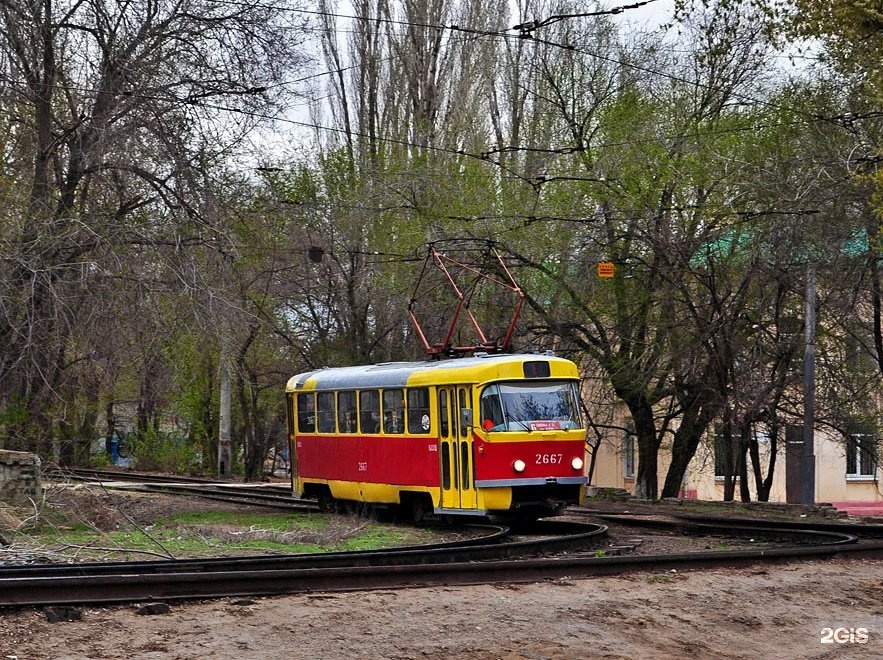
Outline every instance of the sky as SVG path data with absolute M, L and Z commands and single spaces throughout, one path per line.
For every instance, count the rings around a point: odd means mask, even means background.
M 585 2 L 583 11 L 610 10 L 622 7 L 622 12 L 611 17 L 620 26 L 624 34 L 635 33 L 648 33 L 673 19 L 675 0 L 603 0 L 597 5 Z M 275 160 L 271 154 L 284 158 L 309 147 L 312 131 L 306 126 L 314 122 L 307 109 L 305 101 L 292 106 L 286 114 L 287 119 L 278 123 L 260 136 L 255 136 L 255 142 L 262 145 L 259 152 L 267 155 L 265 162 Z M 347 3 L 341 2 L 335 11 L 343 16 L 354 14 L 355 9 L 347 8 Z M 513 21 L 522 20 L 542 20 L 544 16 L 529 16 L 519 19 L 513 9 Z M 317 79 L 317 94 L 322 97 L 324 83 L 319 75 Z M 319 70 L 325 65 L 320 61 L 318 65 Z M 631 6 L 643 3 L 639 8 Z M 280 140 L 280 133 L 284 136 Z
M 614 19 L 623 26 L 633 25 L 642 28 L 653 27 L 671 20 L 674 10 L 674 0 L 653 0 L 653 2 L 638 8 L 625 10 Z M 635 0 L 616 0 L 606 6 L 610 8 L 621 6 L 627 6 L 631 4 L 636 4 Z
M 675 0 L 602 0 L 597 8 L 602 11 L 606 9 L 611 10 L 621 6 L 626 8 L 620 14 L 613 16 L 613 20 L 620 24 L 624 31 L 648 31 L 671 20 L 673 13 Z M 304 108 L 293 108 L 290 117 L 307 124 L 312 123 L 308 111 Z M 287 131 L 283 125 L 277 128 L 294 135 L 303 135 L 310 132 L 303 127 L 289 126 Z M 347 3 L 341 3 L 336 11 L 342 15 L 355 13 L 352 7 L 347 8 Z M 594 11 L 595 7 L 587 2 L 585 11 Z M 639 7 L 633 8 L 629 6 L 645 2 L 647 3 Z M 270 141 L 278 143 L 278 137 L 272 137 Z M 537 16 L 529 18 L 540 19 L 543 17 Z M 513 17 L 517 16 L 513 6 Z

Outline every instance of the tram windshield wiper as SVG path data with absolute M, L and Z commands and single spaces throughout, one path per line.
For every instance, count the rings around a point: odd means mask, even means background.
M 506 401 L 507 397 L 502 395 L 500 397 L 502 405 L 504 417 L 505 427 L 508 431 L 511 428 L 509 424 L 519 424 L 525 431 L 530 432 L 532 430 L 529 424 L 523 420 L 519 419 L 514 419 L 509 412 Z

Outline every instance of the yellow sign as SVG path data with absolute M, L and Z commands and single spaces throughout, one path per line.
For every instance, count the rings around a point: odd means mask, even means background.
M 598 265 L 598 276 L 601 278 L 613 278 L 615 274 L 615 268 L 614 263 L 610 262 L 599 262 Z

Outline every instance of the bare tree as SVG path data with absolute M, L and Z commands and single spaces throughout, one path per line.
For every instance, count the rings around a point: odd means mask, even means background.
M 61 2 L 20 2 L 12 0 L 0 3 L 0 58 L 8 84 L 3 89 L 4 120 L 16 138 L 5 158 L 15 166 L 15 184 L 26 195 L 3 194 L 14 220 L 6 220 L 2 268 L 0 350 L 0 405 L 5 411 L 7 441 L 27 445 L 27 423 L 51 427 L 51 408 L 64 399 L 67 366 L 80 356 L 69 355 L 82 308 L 73 302 L 82 296 L 90 304 L 100 303 L 88 294 L 92 281 L 131 259 L 161 263 L 160 255 L 223 237 L 202 211 L 200 192 L 205 175 L 254 124 L 243 111 L 265 113 L 273 107 L 272 83 L 301 61 L 290 13 L 255 1 L 232 5 L 194 0 L 164 0 L 141 3 L 111 3 L 100 0 Z

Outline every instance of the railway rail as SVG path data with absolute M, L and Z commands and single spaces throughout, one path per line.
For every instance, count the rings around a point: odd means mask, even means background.
M 604 522 L 663 529 L 676 533 L 762 539 L 787 545 L 750 549 L 635 556 L 606 556 L 597 548 L 608 528 L 602 524 L 548 519 L 515 530 L 523 540 L 506 542 L 511 530 L 489 526 L 483 539 L 383 551 L 138 562 L 88 563 L 58 566 L 0 567 L 0 607 L 252 596 L 446 585 L 534 582 L 636 572 L 665 572 L 842 557 L 883 559 L 883 526 L 687 516 L 669 517 L 596 515 Z M 219 488 L 218 484 L 207 482 L 189 485 L 197 490 Z M 151 486 L 168 487 L 171 482 L 157 482 Z M 241 489 L 228 496 L 239 498 Z
M 490 566 L 509 557 L 522 557 L 583 547 L 606 535 L 606 527 L 598 524 L 557 521 L 539 521 L 518 533 L 531 538 L 509 542 L 509 528 L 487 525 L 483 537 L 453 542 L 368 552 L 349 552 L 249 557 L 71 564 L 57 565 L 0 567 L 0 606 L 129 601 L 160 598 L 193 598 L 290 593 L 300 591 L 376 588 L 383 586 L 383 575 L 389 580 L 388 586 L 416 586 L 421 575 L 446 575 L 450 572 L 444 566 Z
M 813 534 L 813 545 L 746 550 L 621 557 L 566 556 L 511 558 L 522 549 L 500 544 L 459 549 L 436 548 L 425 551 L 417 549 L 326 558 L 307 555 L 241 558 L 234 560 L 216 560 L 124 563 L 94 565 L 80 564 L 58 569 L 51 567 L 0 569 L 0 606 L 122 602 L 289 594 L 293 593 L 412 587 L 438 585 L 530 582 L 618 574 L 636 571 L 663 571 L 752 565 L 759 563 L 842 557 L 883 558 L 883 541 L 860 541 L 858 537 L 833 533 L 826 541 Z M 584 540 L 602 533 L 603 527 L 583 530 Z M 509 558 L 487 559 L 495 552 L 501 552 Z
M 237 484 L 201 478 L 174 477 L 145 473 L 87 469 L 69 469 L 47 473 L 47 477 L 65 480 L 74 480 L 98 484 L 115 489 L 194 496 L 210 500 L 296 511 L 319 511 L 319 504 L 314 500 L 297 498 L 292 495 L 289 484 L 284 483 L 276 485 L 264 484 Z

